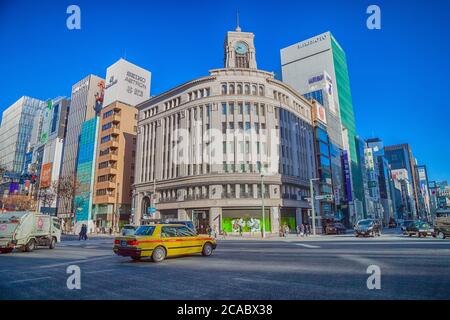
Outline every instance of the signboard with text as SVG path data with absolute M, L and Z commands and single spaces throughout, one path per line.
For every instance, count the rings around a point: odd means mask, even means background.
M 121 59 L 107 69 L 104 91 L 103 108 L 114 102 L 119 101 L 130 105 L 135 106 L 149 99 L 150 97 L 150 90 L 151 74 L 150 72 L 123 59 Z

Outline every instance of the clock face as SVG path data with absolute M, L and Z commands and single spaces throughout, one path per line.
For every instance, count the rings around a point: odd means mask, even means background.
M 235 48 L 236 53 L 240 54 L 244 54 L 247 53 L 248 49 L 247 45 L 243 42 L 238 42 L 236 45 L 236 50 Z

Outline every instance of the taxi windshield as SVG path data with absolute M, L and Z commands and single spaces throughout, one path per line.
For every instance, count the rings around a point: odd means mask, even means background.
M 151 236 L 153 233 L 155 229 L 155 226 L 140 226 L 136 231 L 134 234 L 135 235 L 147 236 Z

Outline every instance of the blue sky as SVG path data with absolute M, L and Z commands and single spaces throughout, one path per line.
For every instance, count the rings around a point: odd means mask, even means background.
M 0 0 L 0 113 L 22 95 L 45 99 L 61 95 L 70 95 L 71 85 L 90 73 L 104 76 L 107 67 L 122 57 L 153 72 L 151 95 L 160 93 L 178 84 L 206 74 L 209 69 L 221 67 L 223 63 L 223 42 L 226 31 L 235 29 L 235 12 L 239 10 L 242 30 L 255 32 L 258 68 L 279 73 L 280 67 L 279 49 L 328 30 L 333 34 L 347 53 L 357 130 L 363 138 L 380 137 L 388 144 L 409 142 L 420 163 L 428 165 L 429 179 L 450 179 L 450 114 L 447 82 L 450 69 L 450 0 L 419 1 L 395 0 L 370 2 L 354 0 L 294 1 L 209 0 L 199 1 L 81 1 L 77 0 L 41 1 Z M 367 30 L 366 25 L 366 9 L 371 3 L 381 7 L 382 30 Z M 66 25 L 66 7 L 75 3 L 81 7 L 81 30 L 67 30 Z

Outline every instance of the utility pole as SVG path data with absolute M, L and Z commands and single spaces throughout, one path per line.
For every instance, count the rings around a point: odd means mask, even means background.
M 261 197 L 262 215 L 262 238 L 264 238 L 266 237 L 265 226 L 265 216 L 264 199 L 264 174 L 261 173 Z
M 316 235 L 316 228 L 315 205 L 315 201 L 314 190 L 313 181 L 317 181 L 321 180 L 318 178 L 314 178 L 316 179 L 310 179 L 310 190 L 311 202 L 312 216 L 313 234 L 314 235 Z

